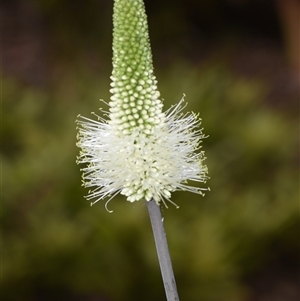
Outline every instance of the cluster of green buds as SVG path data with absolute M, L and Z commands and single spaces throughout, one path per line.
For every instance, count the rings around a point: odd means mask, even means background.
M 146 17 L 144 5 L 142 1 L 115 1 L 114 13 L 113 50 L 113 69 L 111 78 L 112 94 L 110 105 L 110 124 L 114 125 L 117 131 L 123 134 L 129 134 L 137 128 L 138 128 L 147 135 L 151 134 L 153 129 L 159 125 L 163 125 L 165 117 L 162 111 L 163 107 L 157 87 L 157 81 L 154 75 L 152 62 L 152 58 Z

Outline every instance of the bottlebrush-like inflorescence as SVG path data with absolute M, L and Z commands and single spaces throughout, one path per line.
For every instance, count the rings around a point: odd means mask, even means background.
M 178 190 L 185 190 L 203 195 L 204 188 L 193 187 L 187 184 L 187 180 L 206 183 L 207 175 L 207 168 L 203 165 L 204 151 L 199 151 L 201 141 L 204 137 L 198 116 L 192 113 L 183 113 L 184 99 L 166 111 L 162 111 L 163 106 L 157 86 L 157 82 L 154 76 L 146 13 L 143 0 L 114 0 L 113 26 L 113 69 L 111 79 L 111 98 L 107 119 L 98 116 L 97 121 L 82 117 L 77 121 L 79 130 L 77 146 L 81 149 L 77 162 L 87 164 L 82 170 L 84 187 L 93 187 L 86 199 L 93 200 L 92 204 L 107 197 L 111 200 L 118 193 L 126 196 L 128 201 L 132 202 L 144 199 L 148 201 L 153 198 L 158 204 L 162 202 L 166 205 L 166 200 L 170 201 L 171 192 Z

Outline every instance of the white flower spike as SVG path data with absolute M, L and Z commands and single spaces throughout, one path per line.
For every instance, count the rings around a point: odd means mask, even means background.
M 108 120 L 98 116 L 97 121 L 82 117 L 77 122 L 79 126 L 78 141 L 77 145 L 81 150 L 77 162 L 87 165 L 82 169 L 84 186 L 93 188 L 89 193 L 87 197 L 93 204 L 109 196 L 107 204 L 118 193 L 126 196 L 128 201 L 133 202 L 143 199 L 149 200 L 154 199 L 157 204 L 162 203 L 166 206 L 166 200 L 172 203 L 170 199 L 171 192 L 178 190 L 184 190 L 203 195 L 206 188 L 199 188 L 188 185 L 186 181 L 206 182 L 207 176 L 207 167 L 202 163 L 204 159 L 204 151 L 199 151 L 201 141 L 204 137 L 198 116 L 194 114 L 183 113 L 183 99 L 177 104 L 165 112 L 162 111 L 163 106 L 157 86 L 157 82 L 153 72 L 152 58 L 149 40 L 147 20 L 143 0 L 115 0 L 113 22 L 114 26 L 113 35 L 113 69 L 111 79 L 111 100 L 109 104 Z

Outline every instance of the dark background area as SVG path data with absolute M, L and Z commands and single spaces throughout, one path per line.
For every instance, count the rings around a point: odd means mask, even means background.
M 209 136 L 203 143 L 210 175 L 209 185 L 212 191 L 203 198 L 187 193 L 173 193 L 173 199 L 181 208 L 164 209 L 165 223 L 181 301 L 299 301 L 299 69 L 299 0 L 213 0 L 145 1 L 148 16 L 155 71 L 166 108 L 175 103 L 186 93 L 187 109 L 200 112 L 205 133 Z M 2 178 L 1 214 L 2 234 L 1 300 L 54 300 L 87 301 L 164 300 L 164 293 L 145 203 L 130 204 L 119 196 L 110 203 L 114 213 L 106 213 L 103 202 L 91 207 L 83 196 L 87 193 L 81 186 L 80 171 L 75 162 L 77 153 L 75 120 L 78 113 L 90 117 L 90 112 L 98 110 L 100 98 L 109 101 L 109 79 L 111 68 L 112 1 L 46 0 L 2 0 L 2 144 L 1 148 Z

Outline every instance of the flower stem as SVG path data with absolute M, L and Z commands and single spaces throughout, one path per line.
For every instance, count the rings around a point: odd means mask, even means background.
M 164 284 L 167 301 L 179 301 L 177 289 L 175 279 L 168 247 L 163 221 L 159 205 L 154 201 L 156 200 L 152 199 L 146 203 L 147 205 L 151 223 L 156 247 L 163 281 Z

